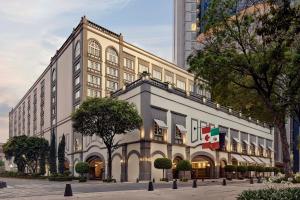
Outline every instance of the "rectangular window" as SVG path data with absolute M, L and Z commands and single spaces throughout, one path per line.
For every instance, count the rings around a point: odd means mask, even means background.
M 79 76 L 75 78 L 75 86 L 77 86 L 80 82 L 80 76 Z
M 124 67 L 128 68 L 126 69 L 134 70 L 134 61 L 127 58 L 124 58 Z
M 194 84 L 190 83 L 189 86 L 189 92 L 194 92 Z
M 88 74 L 88 83 L 94 84 L 95 85 L 100 86 L 100 77 L 99 77 L 92 75 Z
M 186 89 L 186 87 L 185 82 L 182 81 L 177 79 L 177 88 L 184 90 Z
M 113 81 L 109 81 L 108 79 L 107 84 L 107 89 L 111 91 L 114 91 L 118 89 L 118 83 Z
M 111 76 L 118 77 L 118 70 L 114 68 L 108 67 L 107 68 L 107 74 Z
M 56 87 L 55 84 L 52 88 L 52 92 L 55 92 L 56 91 Z
M 171 76 L 166 75 L 165 78 L 165 82 L 173 83 L 173 77 Z
M 141 73 L 145 72 L 143 71 L 149 72 L 149 68 L 147 66 L 140 64 L 139 65 L 139 72 Z
M 89 60 L 88 61 L 88 68 L 99 71 L 101 71 L 101 68 L 100 70 L 101 66 L 100 63 Z
M 75 95 L 75 99 L 81 98 L 80 97 L 80 90 L 79 90 L 77 91 L 76 91 Z
M 153 71 L 153 78 L 160 80 L 162 79 L 162 73 L 160 71 L 154 70 Z
M 92 89 L 88 88 L 87 91 L 88 94 L 86 95 L 89 97 L 100 97 L 100 91 L 99 91 Z
M 134 80 L 134 75 L 128 73 L 124 73 L 124 80 L 128 82 L 133 82 Z

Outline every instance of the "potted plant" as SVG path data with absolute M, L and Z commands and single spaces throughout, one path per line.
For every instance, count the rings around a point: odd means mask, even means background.
M 86 162 L 78 162 L 75 167 L 75 171 L 79 174 L 80 174 L 80 177 L 79 182 L 86 182 L 87 179 L 86 176 L 83 176 L 89 172 L 89 164 Z
M 237 166 L 233 165 L 226 165 L 225 167 L 226 177 L 228 180 L 232 180 L 233 172 L 236 172 Z
M 165 169 L 171 169 L 172 167 L 172 161 L 170 159 L 166 158 L 157 158 L 154 162 L 154 167 L 158 169 L 162 169 L 163 171 L 163 179 L 162 177 L 161 181 L 168 181 L 168 178 L 165 178 Z
M 179 171 L 183 171 L 184 174 L 182 179 L 180 180 L 185 182 L 188 181 L 188 179 L 185 174 L 186 171 L 191 171 L 192 167 L 191 163 L 189 162 L 191 161 L 186 160 L 183 160 L 179 161 L 176 167 L 177 170 Z

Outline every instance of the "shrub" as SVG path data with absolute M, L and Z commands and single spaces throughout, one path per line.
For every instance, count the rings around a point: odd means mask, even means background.
M 117 182 L 116 179 L 112 178 L 110 179 L 103 179 L 103 182 L 112 183 L 116 183 Z
M 242 174 L 246 172 L 247 172 L 247 166 L 237 166 L 237 172 L 241 172 Z
M 182 160 L 177 164 L 176 169 L 179 171 L 183 171 L 184 173 L 184 177 L 182 178 L 185 178 L 185 171 L 191 171 L 192 167 L 191 163 L 189 162 L 191 161 L 186 160 Z
M 272 188 L 268 189 L 256 190 L 249 191 L 245 191 L 240 194 L 237 199 L 240 200 L 255 200 L 253 199 L 268 200 L 270 199 L 275 200 L 281 200 L 285 199 L 290 200 L 298 200 L 300 195 L 300 188 L 291 188 L 277 189 Z
M 256 171 L 256 166 L 252 165 L 248 166 L 248 171 Z
M 233 165 L 226 165 L 225 168 L 225 172 L 233 172 L 237 170 L 237 166 Z
M 82 177 L 84 173 L 85 174 L 89 172 L 89 164 L 86 162 L 78 162 L 75 167 L 75 171 L 78 173 L 79 173 Z
M 72 173 L 68 170 L 67 170 L 65 171 L 64 172 L 64 176 L 70 176 L 71 174 Z
M 256 172 L 264 172 L 265 171 L 265 167 L 261 166 L 256 166 Z
M 167 169 L 171 169 L 172 167 L 172 161 L 170 159 L 166 158 L 157 158 L 154 162 L 154 167 L 158 169 L 162 169 L 163 171 L 163 180 L 164 178 L 164 170 Z
M 265 167 L 265 172 L 273 172 L 273 167 Z

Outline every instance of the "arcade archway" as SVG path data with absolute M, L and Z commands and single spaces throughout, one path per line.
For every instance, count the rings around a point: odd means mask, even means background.
M 104 173 L 105 169 L 104 162 L 99 156 L 91 156 L 85 161 L 88 162 L 90 167 L 89 174 L 89 178 L 93 180 L 102 180 Z
M 192 174 L 191 174 L 193 179 L 211 178 L 213 178 L 214 170 L 214 165 L 215 167 L 214 161 L 209 158 L 209 157 L 201 155 L 198 155 L 192 159 Z
M 227 164 L 225 160 L 221 160 L 220 163 L 220 167 L 219 171 L 220 175 L 220 178 L 224 178 L 226 175 L 225 171 L 225 167 Z
M 179 179 L 179 173 L 176 168 L 177 164 L 182 160 L 184 159 L 179 156 L 177 156 L 173 159 L 172 168 L 173 179 Z

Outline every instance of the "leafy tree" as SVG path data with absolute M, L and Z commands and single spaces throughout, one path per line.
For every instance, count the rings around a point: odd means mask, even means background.
M 49 151 L 49 163 L 50 169 L 49 169 L 51 174 L 53 174 L 57 173 L 56 155 L 56 137 L 53 131 L 51 134 L 50 150 Z
M 197 76 L 208 80 L 211 91 L 214 99 L 218 99 L 221 104 L 224 99 L 226 105 L 227 104 L 237 107 L 236 103 L 230 103 L 230 101 L 240 103 L 241 110 L 247 110 L 247 105 L 249 114 L 257 113 L 258 118 L 273 123 L 279 131 L 283 149 L 283 160 L 287 174 L 291 171 L 290 162 L 289 146 L 287 140 L 285 125 L 285 117 L 289 114 L 296 115 L 297 93 L 300 94 L 300 74 L 299 69 L 300 55 L 299 51 L 300 13 L 298 7 L 290 7 L 288 0 L 266 0 L 259 4 L 252 5 L 252 1 L 247 1 L 242 5 L 239 0 L 211 0 L 209 8 L 206 18 L 206 31 L 199 39 L 203 48 L 189 58 L 190 71 Z M 232 16 L 237 7 L 242 7 L 239 12 Z M 253 110 L 256 105 L 258 107 Z
M 111 179 L 112 173 L 111 174 L 112 166 L 112 155 L 113 151 L 119 147 L 119 140 L 115 139 L 117 135 L 126 134 L 131 132 L 136 129 L 139 129 L 142 123 L 142 120 L 137 111 L 134 105 L 125 101 L 109 98 L 90 98 L 81 104 L 80 108 L 75 111 L 72 116 L 73 124 L 73 128 L 78 132 L 86 136 L 91 136 L 95 134 L 101 138 L 107 149 L 108 155 L 108 168 L 107 179 Z
M 41 152 L 47 152 L 49 147 L 48 141 L 46 139 L 42 138 L 34 137 L 29 137 L 24 135 L 22 136 L 17 136 L 10 138 L 8 142 L 3 145 L 3 150 L 7 159 L 9 159 L 14 158 L 14 162 L 17 166 L 19 172 L 25 172 L 25 168 L 26 168 L 32 173 L 37 173 L 37 169 L 41 158 Z
M 180 161 L 179 161 L 176 167 L 177 170 L 179 171 L 183 171 L 184 173 L 184 179 L 185 177 L 185 172 L 187 171 L 191 171 L 192 167 L 191 163 L 189 162 L 191 161 L 186 160 L 182 160 Z
M 75 171 L 81 175 L 82 178 L 83 176 L 83 175 L 89 172 L 89 164 L 86 162 L 78 162 L 75 167 Z
M 64 170 L 65 154 L 65 138 L 64 133 L 58 147 L 58 170 L 60 174 L 64 174 Z
M 154 167 L 158 169 L 163 169 L 163 180 L 164 178 L 164 174 L 165 176 L 164 170 L 167 169 L 171 169 L 172 167 L 172 161 L 170 159 L 166 158 L 157 158 L 154 162 Z

